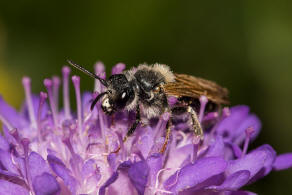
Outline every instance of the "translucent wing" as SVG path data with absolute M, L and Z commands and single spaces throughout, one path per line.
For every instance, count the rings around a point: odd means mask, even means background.
M 166 94 L 170 96 L 181 97 L 187 97 L 196 98 L 196 99 L 203 95 L 204 95 L 211 101 L 217 104 L 227 104 L 229 103 L 228 96 L 228 91 L 227 89 L 220 86 L 214 82 L 200 78 L 184 74 L 175 74 L 175 82 L 171 82 L 164 85 L 163 87 Z

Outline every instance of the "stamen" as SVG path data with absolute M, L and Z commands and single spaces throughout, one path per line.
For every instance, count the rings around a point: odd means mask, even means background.
M 24 88 L 26 100 L 27 108 L 28 108 L 28 112 L 30 120 L 31 123 L 34 128 L 36 128 L 36 120 L 35 116 L 34 109 L 32 101 L 31 92 L 31 84 L 30 84 L 31 82 L 29 77 L 23 77 L 22 82 Z
M 155 134 L 155 140 L 158 136 L 159 138 L 164 131 L 161 130 L 164 129 L 165 129 L 167 123 L 170 117 L 170 113 L 166 112 L 160 117 L 160 118 L 154 130 Z
M 203 95 L 204 96 L 201 96 L 199 100 L 200 100 L 200 106 L 199 119 L 200 124 L 201 123 L 203 118 L 206 106 L 206 105 L 208 102 L 208 101 L 207 97 Z
M 69 119 L 71 118 L 70 107 L 70 100 L 69 89 L 70 91 L 69 84 L 69 77 L 71 70 L 68 66 L 64 66 L 62 70 L 63 78 L 63 101 L 64 107 L 65 119 Z
M 123 63 L 119 63 L 115 65 L 112 69 L 112 75 L 117 74 L 121 74 L 125 68 L 125 64 Z
M 97 62 L 95 65 L 95 74 L 101 78 L 104 79 L 106 78 L 105 69 L 104 64 L 101 62 Z M 103 91 L 104 87 L 100 82 L 100 81 L 96 79 L 95 82 L 94 92 L 95 91 L 96 91 L 100 93 Z
M 221 119 L 221 121 L 230 115 L 230 111 L 228 107 L 224 107 L 222 111 L 222 113 L 220 117 L 219 116 L 217 120 L 220 121 Z M 212 128 L 209 134 L 212 135 L 214 135 L 219 124 L 220 124 L 218 121 Z M 204 143 L 209 143 L 207 142 L 211 141 L 206 139 Z M 210 138 L 213 136 L 209 136 Z
M 68 137 L 64 139 L 63 142 L 67 147 L 71 154 L 72 158 L 74 162 L 72 164 L 73 171 L 76 173 L 73 175 L 80 175 L 79 164 L 80 161 L 78 160 L 80 160 L 74 150 L 72 144 L 70 140 L 70 137 Z
M 193 151 L 191 155 L 191 161 L 192 165 L 197 159 L 197 156 L 199 147 L 200 141 L 201 140 L 199 136 L 193 136 L 192 142 L 193 144 Z
M 100 107 L 100 103 L 98 101 L 97 106 L 98 109 L 97 110 L 98 121 L 99 119 L 100 132 L 102 140 L 105 140 L 106 139 L 105 135 L 105 133 L 106 135 L 105 130 L 107 126 L 107 120 L 105 114 Z M 96 92 L 94 93 L 93 94 L 93 99 L 95 99 L 98 95 L 100 93 Z
M 78 76 L 72 76 L 72 80 L 75 90 L 76 99 L 77 109 L 77 116 L 78 128 L 80 132 L 82 129 L 83 120 L 82 111 L 82 106 L 80 90 L 80 77 Z
M 11 130 L 10 129 L 9 133 L 18 143 L 22 143 L 21 142 L 18 130 L 16 129 L 18 128 L 15 128 Z
M 56 107 L 56 111 L 58 112 L 59 98 L 59 92 L 60 82 L 60 78 L 56 76 L 53 76 L 52 79 L 53 84 L 52 88 L 53 96 Z
M 165 168 L 161 169 L 157 172 L 155 180 L 155 188 L 157 189 L 159 186 L 159 176 L 163 173 L 161 172 L 172 170 L 171 168 Z
M 29 185 L 31 189 L 33 189 L 32 186 L 31 175 L 29 170 L 28 155 L 29 146 L 30 142 L 28 138 L 23 138 L 21 141 L 21 143 L 23 147 L 25 159 L 25 165 L 26 177 L 28 184 Z
M 169 191 L 159 188 L 160 186 L 159 178 L 162 173 L 162 172 L 167 171 L 174 170 L 171 168 L 163 168 L 165 169 L 161 169 L 157 172 L 155 180 L 155 185 L 154 187 L 150 186 L 149 185 L 149 189 L 153 190 L 152 191 L 152 194 L 156 194 L 158 191 L 159 195 L 160 193 L 173 194 L 173 192 Z M 177 173 L 176 177 L 177 175 L 178 176 L 180 169 L 179 167 L 178 169 L 176 169 Z M 173 185 L 177 182 L 177 176 L 175 182 L 174 184 L 170 184 L 169 186 Z
M 38 110 L 37 116 L 37 120 L 38 134 L 38 138 L 40 142 L 41 140 L 41 117 L 43 106 L 47 98 L 47 93 L 43 92 L 40 92 L 40 98 Z
M 11 123 L 2 116 L 0 112 L 0 120 L 3 124 L 4 125 L 9 129 L 7 130 L 11 130 L 14 129 L 14 128 Z
M 222 111 L 222 117 L 223 119 L 229 116 L 230 114 L 230 109 L 228 107 L 224 107 Z
M 52 80 L 50 79 L 45 79 L 44 82 L 44 84 L 47 90 L 48 94 L 48 96 L 49 100 L 52 113 L 54 124 L 55 127 L 57 127 L 58 123 L 58 119 L 56 107 L 53 96 L 52 91 Z
M 251 136 L 255 131 L 253 127 L 250 127 L 245 130 L 246 137 L 245 139 L 243 151 L 241 157 L 245 157 L 244 156 L 247 152 L 249 143 Z

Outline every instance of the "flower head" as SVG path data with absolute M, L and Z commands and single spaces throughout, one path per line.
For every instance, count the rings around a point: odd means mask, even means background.
M 270 173 L 270 171 L 286 169 L 292 166 L 292 153 L 277 156 L 273 148 L 269 145 L 264 145 L 252 150 L 248 149 L 249 142 L 253 141 L 259 133 L 261 124 L 257 116 L 250 113 L 248 106 L 237 106 L 223 109 L 221 113 L 217 112 L 205 113 L 205 107 L 208 100 L 204 96 L 200 98 L 199 120 L 205 131 L 204 140 L 196 139 L 189 127 L 188 120 L 184 117 L 178 119 L 172 129 L 171 138 L 164 153 L 159 153 L 164 141 L 166 123 L 169 119 L 171 113 L 164 113 L 157 121 L 153 121 L 146 125 L 140 125 L 133 136 L 123 143 L 123 137 L 134 120 L 134 113 L 125 111 L 116 113 L 113 117 L 105 116 L 98 103 L 92 112 L 90 106 L 92 100 L 105 88 L 96 80 L 94 93 L 80 93 L 80 79 L 77 75 L 72 77 L 75 92 L 76 112 L 72 112 L 70 105 L 69 89 L 70 77 L 70 68 L 65 66 L 62 70 L 62 80 L 57 77 L 43 80 L 47 92 L 42 92 L 38 95 L 32 95 L 30 87 L 30 80 L 27 76 L 22 79 L 25 93 L 25 102 L 21 111 L 17 112 L 0 97 L 0 119 L 3 124 L 3 136 L 0 136 L 0 194 L 130 194 L 217 194 L 223 192 L 227 194 L 254 194 L 240 190 L 243 186 L 252 183 Z M 98 62 L 95 67 L 96 72 L 101 78 L 105 78 L 104 65 Z M 62 81 L 63 86 L 63 109 L 58 108 L 59 88 Z M 118 64 L 112 69 L 112 74 L 120 73 L 125 69 L 125 64 Z M 168 103 L 173 104 L 176 100 L 171 96 Z M 117 153 L 112 153 L 120 146 L 121 150 Z

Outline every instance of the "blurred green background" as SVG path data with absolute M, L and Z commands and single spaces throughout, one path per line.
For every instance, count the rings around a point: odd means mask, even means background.
M 53 75 L 60 75 L 61 66 L 66 64 L 66 59 L 70 58 L 90 69 L 97 60 L 103 61 L 106 65 L 108 72 L 113 65 L 119 62 L 124 62 L 129 67 L 145 62 L 150 63 L 158 62 L 168 64 L 175 72 L 191 74 L 216 81 L 230 90 L 230 96 L 232 104 L 247 104 L 261 119 L 263 123 L 263 129 L 254 146 L 269 142 L 279 153 L 292 151 L 292 129 L 291 125 L 292 105 L 292 9 L 292 1 L 285 0 L 273 1 L 254 1 L 250 0 L 234 1 L 185 1 L 161 0 L 133 1 L 38 1 L 29 0 L 25 1 L 0 1 L 0 92 L 9 103 L 19 108 L 24 96 L 21 83 L 21 77 L 26 74 L 32 78 L 32 90 L 36 93 L 44 89 L 42 82 L 44 78 Z M 247 188 L 259 194 L 288 194 L 292 192 L 291 180 L 292 176 L 292 169 L 280 172 L 273 172 L 265 178 Z M 82 88 L 90 91 L 93 87 L 93 80 L 74 70 L 76 74 L 82 75 Z

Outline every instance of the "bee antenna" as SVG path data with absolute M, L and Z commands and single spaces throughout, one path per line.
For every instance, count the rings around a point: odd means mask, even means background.
M 81 66 L 77 64 L 70 60 L 67 60 L 68 63 L 74 67 L 88 75 L 93 78 L 98 79 L 101 83 L 102 84 L 107 87 L 108 87 L 108 85 L 107 81 L 101 78 L 95 74 L 87 70 Z
M 94 108 L 94 107 L 101 97 L 102 97 L 108 93 L 107 91 L 102 93 L 101 93 L 95 98 L 91 104 L 91 108 L 90 106 L 91 112 Z

